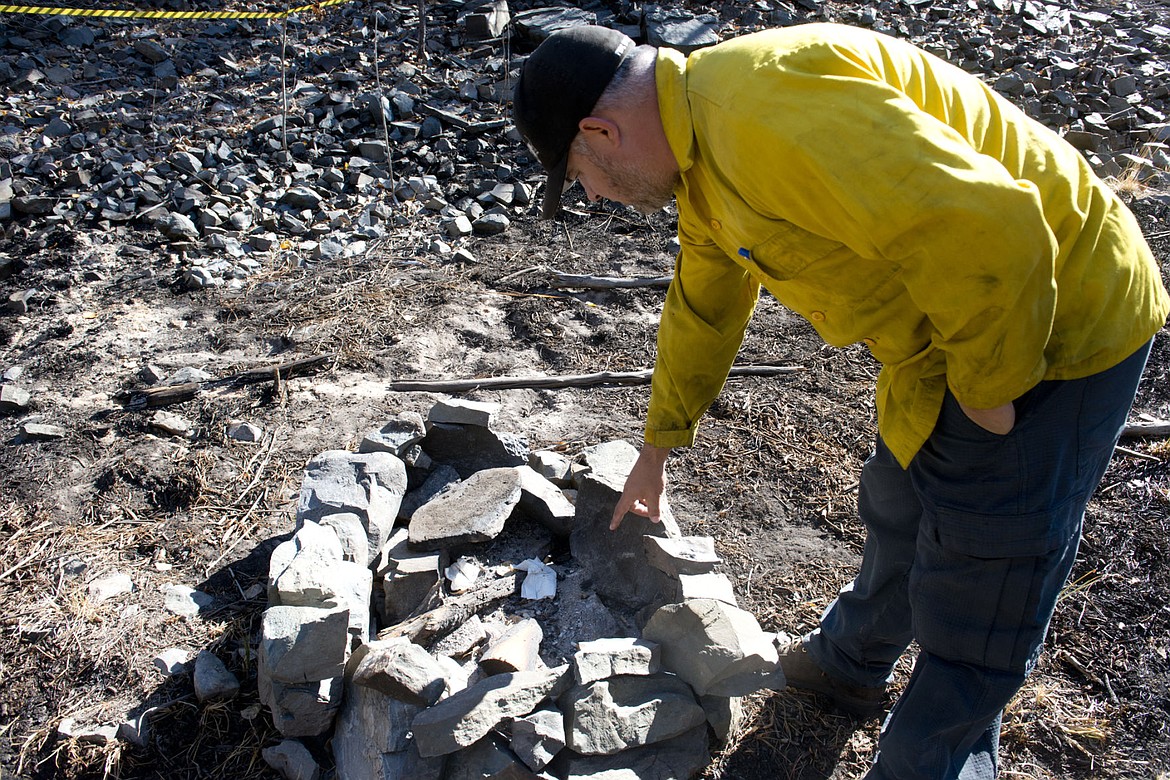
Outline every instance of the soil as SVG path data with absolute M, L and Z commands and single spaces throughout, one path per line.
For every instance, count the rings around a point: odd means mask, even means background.
M 401 411 L 426 412 L 438 395 L 389 391 L 391 380 L 566 374 L 650 368 L 662 290 L 565 291 L 548 285 L 549 271 L 646 278 L 671 272 L 673 224 L 668 213 L 646 218 L 623 208 L 578 200 L 554 223 L 517 219 L 507 234 L 470 243 L 476 262 L 453 262 L 418 250 L 405 230 L 357 259 L 265 269 L 237 290 L 182 291 L 175 283 L 175 263 L 151 236 L 119 237 L 63 228 L 6 240 L 5 249 L 28 264 L 20 279 L 0 282 L 4 295 L 30 287 L 52 292 L 34 310 L 0 319 L 0 364 L 24 368 L 20 384 L 34 393 L 31 414 L 0 418 L 0 684 L 0 775 L 39 778 L 273 778 L 259 751 L 279 738 L 258 702 L 251 650 L 258 634 L 268 553 L 293 530 L 293 511 L 304 463 L 322 450 L 355 448 L 362 435 Z M 769 631 L 806 632 L 856 569 L 864 533 L 856 517 L 857 478 L 876 431 L 872 391 L 878 367 L 863 347 L 830 348 L 802 320 L 765 296 L 744 342 L 740 363 L 797 365 L 803 370 L 777 378 L 732 380 L 711 410 L 695 447 L 672 456 L 670 498 L 684 533 L 712 535 L 741 600 Z M 1170 771 L 1170 448 L 1164 439 L 1126 440 L 1089 506 L 1079 562 L 1055 616 L 1046 654 L 1004 717 L 1002 776 L 1017 778 L 1152 778 Z M 751 697 L 749 726 L 718 749 L 707 779 L 856 778 L 873 757 L 880 723 L 838 715 L 815 697 L 784 692 Z M 638 445 L 647 395 L 644 386 L 469 392 L 464 397 L 501 403 L 498 429 L 525 434 L 531 446 L 575 453 L 585 446 L 620 437 Z M 325 368 L 308 377 L 208 390 L 168 409 L 192 423 L 190 436 L 166 435 L 150 422 L 156 410 L 128 406 L 142 366 L 201 368 L 218 378 L 313 355 L 330 355 Z M 213 650 L 245 683 L 237 700 L 208 705 L 197 704 L 188 678 L 164 679 L 151 660 L 167 647 Z M 57 734 L 62 719 L 110 724 L 155 707 L 146 746 L 95 744 Z M 1164 331 L 1157 340 L 1133 414 L 1170 420 L 1170 341 Z M 190 622 L 164 611 L 161 588 L 172 582 L 215 595 L 216 611 Z M 1165 270 L 1170 267 L 1167 205 L 1149 198 L 1133 204 Z M 135 593 L 95 605 L 86 597 L 89 582 L 116 571 L 132 576 Z M 60 441 L 26 441 L 19 426 L 36 419 L 65 429 Z M 235 419 L 255 423 L 265 432 L 259 443 L 234 442 L 224 432 Z M 900 664 L 895 689 L 904 683 L 913 653 Z

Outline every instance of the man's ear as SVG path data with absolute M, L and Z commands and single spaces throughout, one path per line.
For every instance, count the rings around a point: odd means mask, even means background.
M 620 146 L 622 138 L 620 127 L 612 120 L 606 118 L 594 116 L 588 116 L 580 120 L 578 126 L 579 130 L 592 145 L 600 142 L 615 147 Z

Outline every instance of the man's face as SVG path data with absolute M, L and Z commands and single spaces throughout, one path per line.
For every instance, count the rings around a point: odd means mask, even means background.
M 638 160 L 603 160 L 589 145 L 585 138 L 579 135 L 573 142 L 569 155 L 566 176 L 567 187 L 575 180 L 580 182 L 590 200 L 595 202 L 603 198 L 631 206 L 646 215 L 661 209 L 669 204 L 680 176 L 675 170 L 665 174 Z

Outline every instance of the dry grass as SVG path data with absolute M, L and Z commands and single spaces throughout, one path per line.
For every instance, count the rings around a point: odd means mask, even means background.
M 1116 192 L 1127 199 L 1141 198 L 1160 190 L 1150 182 L 1159 175 L 1158 170 L 1151 158 L 1154 150 L 1165 150 L 1166 144 L 1151 142 L 1132 152 L 1138 160 L 1129 161 L 1120 174 L 1105 178 L 1106 183 Z M 1170 170 L 1162 170 L 1161 174 L 1170 176 Z

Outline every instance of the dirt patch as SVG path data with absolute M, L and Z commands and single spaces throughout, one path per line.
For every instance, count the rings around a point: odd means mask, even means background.
M 568 231 L 535 223 L 510 241 L 482 244 L 480 264 L 457 266 L 431 261 L 408 277 L 393 273 L 385 256 L 285 273 L 231 294 L 179 295 L 159 287 L 139 291 L 131 304 L 115 290 L 92 290 L 86 302 L 22 318 L 29 347 L 20 348 L 42 416 L 68 431 L 62 441 L 15 444 L 19 419 L 5 419 L 0 465 L 9 501 L 3 509 L 2 593 L 10 606 L 2 625 L 6 770 L 36 777 L 99 775 L 112 751 L 54 737 L 61 717 L 92 717 L 161 705 L 149 746 L 117 755 L 121 777 L 262 775 L 256 752 L 276 738 L 257 702 L 246 649 L 256 638 L 263 599 L 243 595 L 264 577 L 268 551 L 291 532 L 299 470 L 317 451 L 354 447 L 362 434 L 397 412 L 430 408 L 434 395 L 386 391 L 392 378 L 576 373 L 649 367 L 660 291 L 565 292 L 544 286 L 518 255 L 534 245 L 545 265 L 581 272 L 652 276 L 664 271 L 669 226 L 648 220 L 623 237 L 616 256 L 605 208 L 596 208 Z M 671 463 L 671 499 L 685 532 L 712 535 L 744 605 L 770 630 L 806 631 L 854 570 L 864 536 L 855 517 L 857 475 L 875 434 L 872 387 L 877 368 L 862 348 L 833 349 L 773 300 L 762 301 L 740 360 L 798 365 L 804 370 L 781 378 L 734 380 L 712 409 L 694 449 L 679 452 Z M 1053 626 L 1051 648 L 1004 721 L 1005 768 L 1040 777 L 1132 777 L 1163 769 L 1170 744 L 1167 722 L 1170 563 L 1166 558 L 1168 455 L 1165 441 L 1127 441 L 1090 506 L 1081 558 Z M 770 778 L 854 776 L 873 755 L 878 723 L 859 723 L 817 708 L 813 698 L 771 693 L 753 698 L 751 728 L 722 750 L 708 778 Z M 499 428 L 526 434 L 532 446 L 580 447 L 616 437 L 638 442 L 645 388 L 477 391 L 468 396 L 503 404 Z M 164 436 L 149 425 L 151 410 L 128 411 L 115 402 L 143 363 L 198 367 L 222 375 L 296 354 L 337 354 L 333 368 L 312 378 L 213 393 L 170 409 L 193 421 L 192 438 Z M 210 707 L 196 706 L 186 682 L 161 680 L 150 660 L 172 645 L 213 649 L 246 681 L 240 700 Z M 157 589 L 171 581 L 218 593 L 226 607 L 195 626 L 164 612 Z M 1170 416 L 1170 351 L 1160 337 L 1135 412 Z M 88 605 L 85 583 L 114 569 L 131 571 L 137 594 L 116 604 Z M 231 441 L 222 433 L 228 419 L 247 419 L 266 431 L 259 445 Z M 1139 207 L 1146 224 L 1165 219 L 1164 208 L 1149 201 Z M 59 359 L 74 349 L 102 354 L 84 365 Z M 570 235 L 576 257 L 561 256 Z

